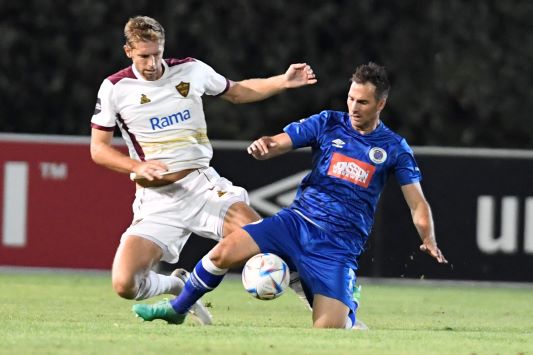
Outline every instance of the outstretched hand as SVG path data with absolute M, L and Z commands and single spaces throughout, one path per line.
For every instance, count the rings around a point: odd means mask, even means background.
M 441 251 L 436 245 L 428 243 L 425 243 L 419 246 L 421 251 L 426 253 L 436 259 L 438 263 L 445 264 L 449 263 L 448 262 L 444 257 Z
M 307 85 L 311 85 L 316 83 L 317 81 L 316 77 L 311 66 L 305 63 L 300 63 L 296 64 L 291 64 L 285 74 L 285 78 L 287 82 L 287 88 L 295 88 Z
M 265 136 L 258 139 L 251 143 L 249 147 L 247 148 L 247 152 L 255 158 L 255 159 L 260 160 L 267 159 L 267 156 L 271 148 L 275 148 L 278 144 L 274 140 L 272 137 Z

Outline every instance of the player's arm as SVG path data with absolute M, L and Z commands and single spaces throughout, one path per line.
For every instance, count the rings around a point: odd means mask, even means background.
M 167 167 L 164 163 L 157 161 L 150 161 L 142 162 L 132 159 L 118 150 L 112 147 L 111 143 L 113 136 L 113 132 L 101 130 L 92 128 L 90 150 L 92 160 L 96 163 L 112 170 L 123 173 L 129 173 L 134 172 L 137 177 L 143 177 L 151 181 L 162 177 L 160 173 L 167 171 Z
M 440 263 L 447 263 L 447 261 L 438 247 L 435 236 L 433 218 L 429 204 L 425 198 L 420 183 L 415 183 L 409 184 L 401 187 L 403 195 L 410 209 L 413 222 L 422 241 L 422 245 L 420 246 L 420 250 L 427 253 L 434 258 Z
M 277 94 L 287 89 L 300 87 L 307 85 L 315 84 L 317 80 L 311 67 L 305 63 L 291 64 L 284 74 L 266 78 L 248 79 L 237 82 L 233 82 L 227 92 L 220 97 L 233 103 L 246 103 L 260 101 Z
M 248 153 L 258 160 L 264 160 L 272 158 L 286 153 L 293 149 L 293 145 L 290 136 L 286 133 L 281 133 L 275 136 L 268 136 L 262 137 L 254 141 L 250 145 L 247 149 Z

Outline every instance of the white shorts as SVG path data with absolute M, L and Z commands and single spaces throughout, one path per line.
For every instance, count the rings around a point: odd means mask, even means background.
M 162 260 L 171 263 L 177 262 L 181 251 L 191 233 L 207 238 L 218 240 L 222 237 L 224 218 L 229 207 L 237 202 L 249 203 L 248 195 L 245 189 L 234 185 L 228 180 L 221 177 L 213 168 L 209 167 L 191 172 L 186 177 L 171 184 L 160 187 L 141 188 L 136 191 L 133 207 L 134 217 L 131 226 L 122 234 L 122 239 L 132 236 L 139 236 L 150 240 L 159 245 L 163 251 Z

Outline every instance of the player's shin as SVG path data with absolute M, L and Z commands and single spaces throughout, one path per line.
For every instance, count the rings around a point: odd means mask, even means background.
M 215 266 L 208 256 L 210 255 L 206 255 L 198 262 L 186 283 L 182 292 L 179 296 L 170 302 L 175 311 L 180 314 L 185 314 L 197 300 L 198 300 L 206 293 L 211 291 L 219 285 L 227 271 L 227 269 L 221 269 Z

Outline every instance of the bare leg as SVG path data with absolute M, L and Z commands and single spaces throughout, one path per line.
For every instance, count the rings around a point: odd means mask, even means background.
M 223 234 L 224 237 L 228 235 L 238 229 L 248 224 L 259 220 L 260 216 L 250 207 L 246 203 L 242 202 L 237 202 L 231 206 L 228 210 L 224 219 Z
M 244 229 L 239 228 L 224 238 L 205 256 L 196 265 L 179 296 L 173 300 L 151 306 L 147 305 L 135 305 L 134 310 L 139 316 L 146 320 L 163 319 L 171 323 L 180 324 L 183 322 L 186 312 L 206 293 L 211 291 L 217 287 L 223 279 L 229 267 L 238 265 L 259 252 L 259 248 L 255 242 Z
M 133 236 L 129 236 L 121 241 L 114 258 L 112 269 L 112 284 L 115 291 L 119 296 L 128 299 L 134 299 L 138 292 L 142 280 L 147 277 L 151 269 L 162 257 L 162 251 L 158 245 L 144 238 Z
M 245 261 L 252 256 L 259 253 L 259 248 L 253 239 L 240 227 L 260 219 L 259 215 L 245 203 L 239 202 L 230 206 L 224 219 L 223 230 L 224 238 L 205 256 L 198 262 L 178 297 L 172 300 L 152 305 L 138 304 L 133 307 L 134 312 L 144 320 L 163 319 L 170 323 L 180 324 L 184 321 L 186 312 L 194 310 L 194 306 L 204 294 L 216 288 L 222 280 L 229 267 Z
M 314 294 L 313 311 L 313 327 L 318 328 L 345 328 L 346 321 L 349 309 L 345 304 L 338 300 L 319 294 Z
M 258 246 L 251 236 L 243 229 L 239 228 L 221 240 L 208 254 L 209 257 L 216 267 L 222 269 L 228 269 L 229 267 L 238 266 L 242 264 L 252 256 L 261 252 Z

